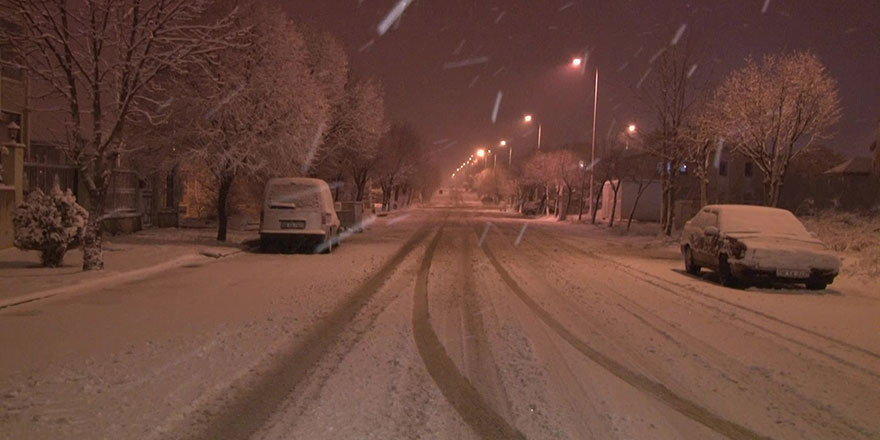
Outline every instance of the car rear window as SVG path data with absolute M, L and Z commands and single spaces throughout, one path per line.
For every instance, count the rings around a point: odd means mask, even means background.
M 289 204 L 294 204 L 296 208 L 319 208 L 319 199 L 320 187 L 316 185 L 311 185 L 289 182 L 270 185 L 267 191 L 267 201 L 269 205 L 278 204 L 286 205 Z

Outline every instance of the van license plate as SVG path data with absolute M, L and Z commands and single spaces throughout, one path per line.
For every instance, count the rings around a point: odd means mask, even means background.
M 281 229 L 305 229 L 305 221 L 299 220 L 294 220 L 290 221 L 286 220 L 281 220 L 280 225 Z
M 777 269 L 777 276 L 784 278 L 801 279 L 808 278 L 811 272 L 804 270 L 797 270 L 781 269 Z

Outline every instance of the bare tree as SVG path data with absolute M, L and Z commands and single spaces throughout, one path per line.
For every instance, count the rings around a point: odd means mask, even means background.
M 550 190 L 552 186 L 556 194 L 555 185 L 557 181 L 554 174 L 552 163 L 549 159 L 547 153 L 535 152 L 532 156 L 528 158 L 524 164 L 522 180 L 525 185 L 534 186 L 536 190 L 544 192 L 540 197 L 542 211 L 548 216 L 550 212 Z
M 691 117 L 694 105 L 701 90 L 692 79 L 694 65 L 690 38 L 685 43 L 669 47 L 655 62 L 654 70 L 647 83 L 642 98 L 657 119 L 657 131 L 646 138 L 643 147 L 663 161 L 665 165 L 661 170 L 662 199 L 661 208 L 661 227 L 664 233 L 668 235 L 672 233 L 674 222 L 674 204 L 677 190 L 676 179 L 682 166 L 687 162 L 687 147 L 681 131 Z
M 156 101 L 158 78 L 165 74 L 185 75 L 205 63 L 206 56 L 226 48 L 230 19 L 205 20 L 205 12 L 212 3 L 208 0 L 134 0 L 127 2 L 108 0 L 5 0 L 0 7 L 0 18 L 18 24 L 20 32 L 7 32 L 4 36 L 18 52 L 17 60 L 35 80 L 44 83 L 56 99 L 63 101 L 67 150 L 72 161 L 78 168 L 88 196 L 89 220 L 85 232 L 83 270 L 98 270 L 104 268 L 101 226 L 110 179 L 118 158 L 129 150 L 123 135 L 127 124 L 136 120 L 159 122 L 166 114 L 161 103 Z
M 700 193 L 700 207 L 708 205 L 708 190 L 710 173 L 714 164 L 713 157 L 720 153 L 722 139 L 712 107 L 704 107 L 695 118 L 682 128 L 683 156 L 687 164 L 699 181 Z
M 347 174 L 355 184 L 355 201 L 362 201 L 366 195 L 368 182 L 377 165 L 379 158 L 379 143 L 384 125 L 384 100 L 381 86 L 378 81 L 373 79 L 361 80 L 351 77 L 345 87 L 345 93 L 340 105 L 334 112 L 333 123 L 323 147 L 323 154 L 331 157 L 325 164 L 325 173 L 338 175 Z
M 387 210 L 391 208 L 392 195 L 397 191 L 399 187 L 415 169 L 422 146 L 420 137 L 413 127 L 405 123 L 393 123 L 390 128 L 380 140 L 377 167 L 378 182 L 383 192 L 383 209 Z
M 598 176 L 599 190 L 592 201 L 593 205 L 591 211 L 591 223 L 595 224 L 599 204 L 604 192 L 604 185 L 607 181 L 612 190 L 613 196 L 609 226 L 613 228 L 614 217 L 616 213 L 617 203 L 623 169 L 621 163 L 625 151 L 622 144 L 615 142 L 609 142 L 607 150 L 602 153 L 600 161 L 593 165 L 593 172 Z
M 329 118 L 329 111 L 320 87 L 307 66 L 305 45 L 301 36 L 292 23 L 281 11 L 257 2 L 241 1 L 242 18 L 235 23 L 242 32 L 236 42 L 238 47 L 220 53 L 212 58 L 213 66 L 200 74 L 181 78 L 176 90 L 178 98 L 173 105 L 177 111 L 174 130 L 170 130 L 184 149 L 186 158 L 207 165 L 217 184 L 218 240 L 226 240 L 228 199 L 233 183 L 240 177 L 283 175 L 299 175 L 310 150 L 319 143 Z
M 555 181 L 554 185 L 556 189 L 556 217 L 558 221 L 564 221 L 567 217 L 574 189 L 583 176 L 579 164 L 580 157 L 570 150 L 559 150 L 547 153 L 545 159 L 549 164 L 551 174 L 551 178 Z
M 769 206 L 777 206 L 787 169 L 792 158 L 816 140 L 826 137 L 830 129 L 840 119 L 841 109 L 836 82 L 827 72 L 824 66 L 815 54 L 808 52 L 767 55 L 760 66 L 750 59 L 745 67 L 730 74 L 717 91 L 716 98 L 720 107 L 720 121 L 725 139 L 737 150 L 751 159 L 764 174 L 765 204 Z
M 630 228 L 640 201 L 644 193 L 650 185 L 659 179 L 659 170 L 657 166 L 657 161 L 647 153 L 634 153 L 624 157 L 620 166 L 622 179 L 635 185 L 636 187 L 635 199 L 627 220 L 627 232 Z

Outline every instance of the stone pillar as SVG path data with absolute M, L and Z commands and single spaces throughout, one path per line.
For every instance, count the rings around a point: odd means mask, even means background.
M 13 235 L 12 215 L 14 210 L 23 200 L 24 168 L 24 160 L 25 144 L 7 143 L 3 145 L 7 151 L 2 160 L 2 175 L 3 181 L 0 185 L 0 249 L 11 247 L 13 242 Z

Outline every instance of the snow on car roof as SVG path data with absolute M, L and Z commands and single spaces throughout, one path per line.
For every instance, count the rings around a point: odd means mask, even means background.
M 747 205 L 710 205 L 705 208 L 719 213 L 719 223 L 721 231 L 728 233 L 758 233 L 770 235 L 782 235 L 802 237 L 810 237 L 809 233 L 800 221 L 788 210 L 761 206 Z

